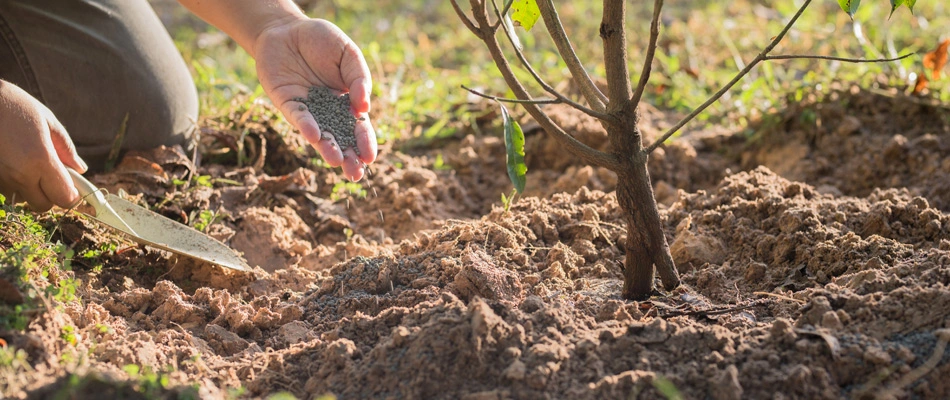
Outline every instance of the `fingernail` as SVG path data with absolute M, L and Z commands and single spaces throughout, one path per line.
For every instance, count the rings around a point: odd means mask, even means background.
M 77 158 L 78 163 L 82 169 L 82 172 L 84 172 L 88 170 L 89 169 L 87 164 L 81 158 Z

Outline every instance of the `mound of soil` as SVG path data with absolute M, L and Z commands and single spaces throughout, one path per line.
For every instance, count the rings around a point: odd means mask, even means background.
M 12 346 L 28 350 L 33 370 L 30 383 L 11 383 L 3 394 L 12 397 L 50 393 L 65 372 L 97 371 L 97 376 L 124 379 L 123 365 L 134 364 L 165 372 L 179 388 L 195 386 L 200 396 L 214 399 L 242 386 L 252 398 L 286 390 L 303 399 L 331 393 L 343 398 L 658 398 L 673 389 L 687 398 L 943 398 L 950 394 L 950 351 L 950 214 L 947 112 L 940 108 L 887 96 L 838 92 L 837 97 L 787 110 L 748 139 L 746 133 L 687 135 L 665 146 L 649 160 L 662 218 L 684 284 L 672 293 L 640 302 L 619 299 L 625 229 L 614 193 L 615 181 L 608 172 L 572 163 L 537 130 L 527 129 L 528 194 L 505 211 L 497 198 L 511 189 L 504 179 L 504 145 L 498 137 L 468 136 L 428 154 L 409 155 L 387 147 L 360 192 L 346 191 L 332 172 L 308 167 L 307 155 L 296 152 L 295 140 L 266 129 L 250 133 L 266 151 L 267 169 L 209 164 L 193 171 L 213 178 L 210 186 L 168 184 L 191 170 L 173 148 L 135 155 L 158 168 L 134 169 L 130 163 L 95 179 L 101 186 L 124 189 L 182 221 L 194 220 L 198 210 L 217 210 L 209 233 L 242 251 L 257 270 L 246 276 L 139 247 L 113 255 L 103 271 L 79 266 L 74 274 L 83 281 L 83 300 L 36 318 L 27 333 L 4 334 Z M 63 223 L 62 238 L 82 250 L 112 240 L 90 222 L 69 216 Z M 554 114 L 566 129 L 596 147 L 604 144 L 598 125 L 562 108 Z M 68 347 L 59 336 L 66 325 L 75 326 L 82 339 Z M 64 367 L 59 361 L 66 352 L 89 355 L 81 362 Z M 644 118 L 661 123 L 664 115 L 648 109 Z M 445 154 L 444 168 L 434 168 L 434 154 Z M 802 119 L 808 109 L 818 117 Z

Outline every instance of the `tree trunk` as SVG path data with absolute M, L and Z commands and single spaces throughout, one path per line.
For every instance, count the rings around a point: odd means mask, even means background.
M 641 300 L 649 297 L 654 290 L 654 265 L 660 275 L 665 290 L 671 290 L 679 285 L 679 277 L 671 257 L 670 250 L 663 231 L 646 163 L 648 157 L 642 150 L 623 160 L 620 170 L 616 171 L 618 175 L 617 197 L 627 223 L 626 255 L 622 296 L 627 299 Z

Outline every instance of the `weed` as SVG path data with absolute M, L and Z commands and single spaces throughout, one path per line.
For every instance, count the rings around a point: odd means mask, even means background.
M 209 210 L 201 210 L 191 219 L 194 221 L 193 225 L 196 230 L 203 232 L 211 225 L 224 219 L 225 216 Z
M 509 211 L 511 205 L 515 204 L 515 199 L 517 195 L 517 189 L 513 189 L 511 193 L 507 197 L 503 192 L 501 195 L 501 200 L 504 207 L 504 211 L 507 212 Z
M 668 379 L 662 376 L 658 375 L 652 380 L 653 386 L 668 400 L 682 400 L 683 396 L 676 386 Z
M 436 170 L 452 170 L 452 166 L 446 165 L 442 154 L 440 153 L 438 154 L 437 154 L 432 167 Z
M 362 199 L 366 197 L 368 193 L 359 182 L 355 182 L 343 181 L 345 182 L 340 182 L 334 185 L 330 197 L 332 202 L 336 202 L 350 196 L 355 196 Z

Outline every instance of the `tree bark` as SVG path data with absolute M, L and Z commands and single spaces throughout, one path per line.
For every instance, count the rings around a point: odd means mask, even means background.
M 627 222 L 627 240 L 625 244 L 626 253 L 622 296 L 627 299 L 641 300 L 649 297 L 654 292 L 654 265 L 659 272 L 665 289 L 669 291 L 679 285 L 679 277 L 671 257 L 670 250 L 663 231 L 646 163 L 647 155 L 641 151 L 636 156 L 627 158 L 618 172 L 617 198 Z

